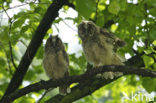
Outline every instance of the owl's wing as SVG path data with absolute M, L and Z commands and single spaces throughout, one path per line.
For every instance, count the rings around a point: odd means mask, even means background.
M 125 46 L 125 42 L 117 37 L 113 34 L 108 32 L 104 29 L 103 30 L 101 27 L 100 32 L 104 37 L 105 35 L 106 41 L 106 42 L 112 45 L 113 46 L 113 50 L 116 52 L 118 48 Z
M 114 45 L 115 43 L 115 39 L 116 39 L 115 35 L 112 34 L 108 32 L 104 29 L 101 28 L 100 30 L 100 34 L 104 36 L 105 37 L 105 41 L 110 44 Z
M 69 66 L 69 60 L 68 55 L 64 49 L 63 51 L 63 55 Z
M 63 51 L 63 55 L 68 64 L 68 67 L 69 67 L 69 60 L 67 52 L 64 50 Z M 66 71 L 64 76 L 67 77 L 65 76 L 69 76 L 69 74 L 68 70 Z M 68 68 L 68 69 L 69 69 L 69 68 Z

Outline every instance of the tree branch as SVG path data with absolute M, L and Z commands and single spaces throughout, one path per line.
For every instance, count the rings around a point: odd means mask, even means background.
M 27 3 L 23 3 L 19 5 L 17 5 L 12 7 L 6 8 L 6 11 L 10 10 L 11 9 L 19 8 L 23 6 L 28 5 L 31 3 L 38 4 L 42 4 L 49 5 L 49 1 L 48 3 L 45 2 L 41 3 L 29 2 L 25 2 Z M 0 13 L 6 12 L 3 10 L 1 10 Z M 1 7 L 1 6 L 0 5 L 0 7 Z
M 95 15 L 95 19 L 94 19 L 96 23 L 98 16 L 98 8 L 99 0 L 97 0 L 96 3 L 96 8 Z
M 16 70 L 16 68 L 13 57 L 12 48 L 10 39 L 10 35 L 12 26 L 12 22 L 10 17 L 3 5 L 2 3 L 2 8 L 7 16 L 9 20 L 9 32 L 8 30 L 9 43 L 8 42 L 10 51 L 11 59 L 12 63 L 15 68 Z M 9 61 L 10 61 L 9 58 L 7 58 L 9 69 L 12 76 L 12 71 Z
M 10 75 L 13 75 L 10 63 L 9 57 L 7 53 L 7 51 L 2 43 L 0 41 L 0 48 L 1 46 L 3 51 L 4 51 L 6 58 L 7 62 Z
M 53 97 L 51 97 L 48 101 L 47 99 L 47 103 L 56 103 L 62 101 L 62 103 L 70 100 L 66 98 L 68 98 L 72 99 L 77 100 L 83 97 L 87 96 L 98 89 L 112 82 L 118 78 L 111 80 L 91 80 L 89 79 L 90 81 L 84 83 L 83 81 L 83 83 L 79 83 L 76 87 L 72 88 L 72 93 L 69 94 L 71 95 L 63 96 L 59 95 L 59 94 Z M 128 66 L 132 66 L 131 65 L 138 67 L 144 67 L 144 63 L 141 57 L 144 53 L 140 53 L 142 54 L 138 54 L 127 60 L 124 64 Z M 94 82 L 94 86 L 93 84 Z M 70 103 L 69 101 L 68 103 Z
M 65 96 L 63 96 L 59 95 L 59 94 L 51 98 L 44 103 L 72 103 L 72 102 L 84 97 L 90 95 L 97 90 L 102 87 L 118 79 L 119 77 L 118 78 L 110 79 L 105 80 L 103 79 L 89 78 L 89 80 L 84 82 L 81 82 L 76 86 L 71 89 L 72 92 L 69 94 Z
M 108 79 L 107 80 L 94 78 L 90 78 L 84 82 L 80 82 L 79 84 L 72 88 L 71 89 L 71 93 L 65 96 L 59 95 L 59 94 L 51 98 L 44 103 L 72 103 L 72 102 L 84 97 L 90 95 L 97 90 L 102 87 L 116 80 L 117 79 L 119 78 L 110 79 L 112 80 Z
M 73 76 L 71 76 L 64 78 L 56 80 L 41 81 L 37 83 L 33 84 L 30 85 L 24 88 L 18 90 L 5 97 L 4 98 L 1 102 L 2 103 L 9 103 L 18 98 L 27 94 L 31 92 L 36 92 L 42 89 L 57 88 L 55 87 L 60 86 L 64 84 L 68 84 L 77 83 L 77 82 L 81 83 L 80 87 L 80 88 L 85 89 L 87 89 L 82 87 L 81 86 L 84 85 L 82 84 L 87 82 L 87 86 L 89 86 L 91 90 L 91 84 L 95 88 L 92 90 L 87 91 L 83 91 L 84 92 L 83 95 L 78 94 L 76 93 L 75 95 L 80 95 L 78 96 L 73 96 L 74 99 L 69 99 L 68 103 L 69 103 L 78 99 L 82 97 L 90 94 L 102 86 L 107 84 L 113 81 L 114 80 L 102 80 L 95 78 L 96 74 L 102 73 L 110 71 L 115 72 L 123 72 L 124 75 L 132 74 L 136 74 L 141 76 L 143 77 L 147 77 L 156 78 L 156 71 L 152 71 L 147 69 L 137 68 L 138 67 L 122 66 L 101 66 L 101 67 L 90 69 L 92 70 L 89 70 L 85 73 L 81 75 Z M 72 92 L 68 95 L 74 95 L 74 94 L 71 93 L 75 93 L 76 92 Z M 101 81 L 102 81 L 102 84 L 100 86 L 99 83 Z M 69 96 L 67 95 L 68 96 L 61 101 L 63 101 Z M 47 103 L 54 103 L 51 101 Z M 60 101 L 59 101 L 59 103 L 65 103 Z M 98 82 L 95 82 L 95 80 L 98 81 Z M 80 91 L 82 94 L 82 90 Z M 118 78 L 113 79 L 115 80 L 116 79 Z M 98 83 L 98 85 L 96 84 Z M 67 103 L 67 101 L 65 102 Z M 88 82 L 89 81 L 91 82 Z M 95 85 L 97 86 L 94 86 Z M 74 88 L 73 89 L 74 91 Z
M 29 66 L 32 61 L 32 60 L 41 44 L 43 39 L 46 34 L 47 30 L 50 28 L 52 23 L 58 15 L 59 8 L 60 9 L 61 9 L 63 5 L 67 3 L 69 1 L 67 0 L 54 0 L 54 1 L 49 7 L 46 13 L 45 14 L 33 36 L 33 37 L 25 53 L 21 60 L 19 65 L 16 70 L 6 91 L 2 99 L 7 95 L 15 91 L 20 85 L 21 84 L 25 74 L 26 74 L 26 70 L 27 71 Z

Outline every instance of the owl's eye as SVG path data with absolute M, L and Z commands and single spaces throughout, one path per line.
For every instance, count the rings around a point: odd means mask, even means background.
M 91 28 L 92 26 L 92 24 L 88 23 L 88 27 Z
M 84 27 L 81 29 L 84 33 L 86 30 L 86 28 Z
M 90 23 L 88 23 L 88 29 L 92 30 L 96 30 L 96 26 L 94 24 Z
M 87 28 L 87 30 L 91 31 L 93 29 L 92 25 L 88 25 Z

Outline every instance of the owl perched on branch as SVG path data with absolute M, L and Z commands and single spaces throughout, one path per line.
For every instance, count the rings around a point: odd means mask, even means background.
M 94 66 L 95 67 L 106 65 L 124 65 L 121 60 L 119 56 L 116 54 L 116 50 L 120 47 L 124 46 L 125 44 L 125 42 L 121 40 L 114 35 L 110 33 L 109 33 L 104 29 L 101 28 L 97 26 L 91 21 L 83 21 L 83 22 L 79 24 L 78 28 L 78 32 L 80 39 L 81 37 L 82 43 L 82 44 L 85 56 L 88 62 Z M 122 74 L 121 72 L 117 72 L 115 73 L 111 72 L 107 72 L 103 74 L 103 78 L 109 78 L 113 79 L 115 77 L 113 76 L 118 76 Z
M 44 68 L 46 73 L 49 77 L 50 78 L 55 80 L 56 79 L 62 78 L 67 76 L 70 74 L 68 73 L 69 63 L 68 56 L 66 52 L 63 44 L 61 40 L 58 36 L 50 36 L 47 40 L 46 44 L 45 45 L 44 55 L 43 64 Z M 61 95 L 65 95 L 65 94 L 70 92 L 70 87 L 69 89 L 67 84 L 65 84 L 59 87 L 59 91 Z

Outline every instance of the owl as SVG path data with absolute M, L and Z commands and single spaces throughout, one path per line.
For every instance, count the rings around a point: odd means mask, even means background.
M 95 67 L 106 65 L 124 65 L 120 57 L 117 55 L 116 50 L 120 47 L 124 46 L 125 44 L 125 42 L 116 37 L 116 36 L 97 26 L 91 21 L 83 21 L 83 22 L 79 24 L 78 28 L 78 32 L 79 36 L 82 41 L 82 45 L 85 56 L 88 62 L 94 66 Z M 120 72 L 112 73 L 114 72 L 107 72 L 102 75 L 103 78 L 108 79 L 108 78 L 113 79 L 114 77 L 115 76 L 119 76 L 123 74 Z
M 65 48 L 61 40 L 58 36 L 50 36 L 47 40 L 45 45 L 44 52 L 43 64 L 45 71 L 49 78 L 54 80 L 56 79 L 63 78 L 69 75 L 68 69 L 69 67 L 69 63 L 68 56 L 65 50 Z M 61 95 L 65 95 L 65 94 L 70 92 L 70 88 L 67 87 L 69 86 L 65 84 L 59 87 L 59 91 Z

